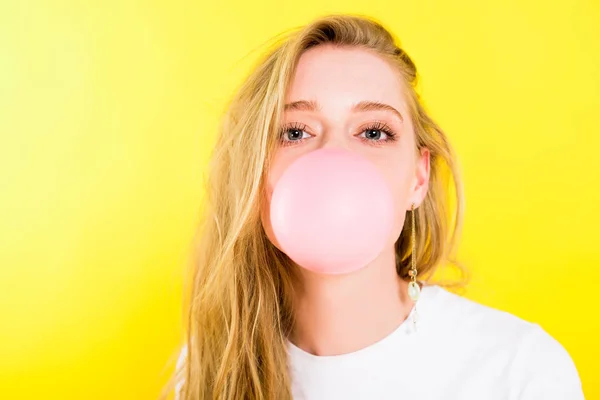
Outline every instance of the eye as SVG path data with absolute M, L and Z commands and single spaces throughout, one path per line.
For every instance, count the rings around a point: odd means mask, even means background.
M 284 127 L 280 130 L 280 141 L 285 145 L 295 144 L 313 136 L 305 132 L 306 125 L 297 123 L 291 125 Z
M 378 121 L 363 128 L 360 135 L 357 135 L 363 140 L 369 142 L 372 144 L 380 142 L 391 142 L 396 140 L 396 135 L 388 125 L 382 122 Z
M 368 139 L 375 140 L 379 140 L 383 134 L 384 138 L 384 139 L 388 137 L 385 133 L 378 129 L 368 129 L 363 132 L 365 133 L 364 137 Z
M 287 129 L 284 136 L 284 140 L 295 141 L 303 139 L 311 136 L 307 134 L 303 130 L 292 128 L 288 129 Z

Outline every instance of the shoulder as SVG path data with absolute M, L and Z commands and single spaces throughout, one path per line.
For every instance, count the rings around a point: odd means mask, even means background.
M 570 399 L 577 400 L 584 399 L 580 378 L 574 362 L 565 348 L 553 337 L 544 330 L 540 325 L 534 324 L 520 342 L 517 352 L 513 361 L 512 376 L 513 381 L 521 388 L 521 399 L 536 399 L 540 398 L 551 399 Z
M 181 392 L 184 384 L 183 371 L 184 365 L 187 358 L 187 346 L 188 345 L 184 344 L 181 349 L 176 363 L 176 371 L 177 381 L 175 385 L 175 395 L 174 400 L 180 400 L 181 396 Z
M 430 291 L 431 304 L 427 305 L 431 314 L 432 334 L 440 334 L 449 340 L 454 340 L 462 338 L 471 343 L 483 345 L 516 346 L 525 337 L 537 329 L 535 324 L 524 320 L 508 312 L 479 303 L 449 291 L 441 286 L 431 286 Z
M 443 326 L 445 333 L 441 334 L 448 345 L 457 344 L 465 351 L 472 351 L 489 359 L 501 360 L 506 369 L 507 377 L 518 399 L 570 399 L 574 400 L 583 399 L 580 379 L 572 358 L 564 347 L 538 324 L 527 321 L 508 312 L 484 305 L 453 293 L 442 288 L 437 288 L 435 309 L 437 332 Z
M 179 369 L 183 366 L 185 361 L 187 357 L 187 344 L 183 344 L 179 353 L 178 358 L 176 364 L 176 368 Z

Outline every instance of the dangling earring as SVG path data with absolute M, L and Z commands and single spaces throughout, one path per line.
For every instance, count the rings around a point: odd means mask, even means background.
M 408 294 L 410 298 L 414 301 L 413 318 L 413 325 L 416 332 L 416 325 L 418 317 L 417 312 L 417 301 L 420 295 L 420 288 L 416 280 L 417 276 L 416 260 L 415 256 L 416 252 L 415 213 L 414 210 L 414 202 L 411 207 L 411 222 L 412 226 L 411 233 L 411 244 L 412 248 L 411 255 L 411 267 L 409 271 L 409 275 L 411 279 L 411 281 L 408 286 Z

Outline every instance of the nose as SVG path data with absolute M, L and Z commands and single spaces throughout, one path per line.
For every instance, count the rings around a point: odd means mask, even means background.
M 340 127 L 335 127 L 331 128 L 324 132 L 319 148 L 324 149 L 339 149 L 350 150 L 350 145 L 351 137 Z

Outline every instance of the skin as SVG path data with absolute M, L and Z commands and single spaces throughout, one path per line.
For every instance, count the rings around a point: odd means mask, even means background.
M 262 213 L 263 226 L 270 240 L 281 249 L 274 236 L 267 212 L 275 184 L 285 169 L 301 155 L 325 147 L 343 148 L 361 154 L 377 166 L 390 186 L 395 203 L 394 226 L 385 248 L 377 258 L 360 270 L 347 274 L 334 276 L 315 273 L 301 268 L 295 291 L 295 311 L 296 323 L 290 341 L 300 348 L 312 354 L 322 356 L 343 354 L 359 350 L 380 340 L 396 329 L 407 317 L 414 303 L 407 295 L 407 283 L 396 274 L 394 245 L 401 233 L 406 213 L 414 202 L 416 209 L 425 198 L 429 176 L 429 152 L 426 148 L 416 151 L 415 136 L 404 95 L 402 81 L 391 65 L 375 54 L 363 49 L 322 45 L 308 50 L 300 58 L 294 78 L 286 97 L 286 105 L 303 100 L 316 102 L 320 110 L 311 110 L 307 107 L 288 107 L 284 113 L 281 142 L 275 154 L 266 185 L 266 201 Z M 364 101 L 379 102 L 390 106 L 399 112 L 400 116 L 389 110 L 352 111 L 353 105 Z M 395 134 L 394 140 L 380 129 L 382 123 Z

